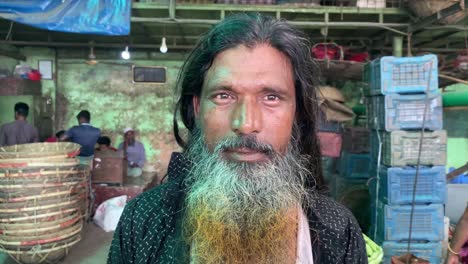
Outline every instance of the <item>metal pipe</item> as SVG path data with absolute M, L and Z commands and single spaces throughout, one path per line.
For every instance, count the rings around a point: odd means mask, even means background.
M 34 46 L 57 47 L 89 47 L 92 45 L 88 43 L 70 42 L 56 42 L 26 41 L 10 41 L 0 40 L 0 44 L 20 45 L 25 46 Z M 110 43 L 95 43 L 91 46 L 95 47 L 106 48 L 116 48 L 121 49 L 124 44 Z M 149 49 L 159 49 L 159 44 L 132 44 L 127 46 L 134 48 Z M 184 46 L 182 45 L 167 46 L 172 49 L 190 49 L 195 46 L 188 45 Z
M 169 18 L 171 19 L 175 19 L 176 9 L 176 0 L 169 0 Z
M 289 24 L 306 27 L 321 27 L 325 26 L 336 27 L 346 27 L 350 28 L 359 27 L 376 27 L 380 28 L 387 27 L 406 28 L 410 24 L 406 23 L 389 23 L 367 22 L 328 22 L 306 21 L 288 21 Z M 168 23 L 191 24 L 216 24 L 221 21 L 218 19 L 174 19 L 162 18 L 140 17 L 132 17 L 131 22 L 159 23 Z
M 225 4 L 179 4 L 177 10 L 214 11 L 224 10 L 229 12 L 233 11 L 250 12 L 274 12 L 278 11 L 286 13 L 303 13 L 322 14 L 326 13 L 341 14 L 360 14 L 367 15 L 365 14 L 375 15 L 379 14 L 390 15 L 396 15 L 407 16 L 409 12 L 401 8 L 368 8 L 328 6 L 318 6 L 313 8 L 301 7 L 293 7 L 286 5 L 247 5 Z M 153 9 L 162 10 L 167 9 L 167 5 L 161 5 L 150 3 L 134 2 L 136 3 L 132 3 L 132 9 L 148 10 Z
M 33 46 L 56 47 L 77 47 L 75 48 L 83 47 L 90 48 L 90 43 L 68 42 L 51 42 L 31 41 L 33 42 L 25 41 L 10 41 L 0 40 L 0 44 L 5 44 L 27 46 Z M 432 52 L 459 52 L 465 49 L 463 48 L 413 48 L 413 52 L 423 51 Z M 106 48 L 113 48 L 122 49 L 123 44 L 109 43 L 94 43 L 93 47 Z M 159 45 L 151 44 L 132 44 L 129 46 L 133 48 L 148 49 L 159 49 Z M 189 50 L 194 48 L 194 45 L 172 45 L 167 48 L 178 50 Z M 365 47 L 374 50 L 394 51 L 392 47 Z M 403 48 L 403 52 L 407 50 L 407 48 Z
M 413 46 L 412 51 L 413 53 L 418 52 L 422 52 L 420 51 L 426 52 L 445 53 L 450 53 L 463 51 L 466 48 L 414 48 Z M 370 47 L 370 49 L 374 50 L 393 51 L 393 47 Z M 403 48 L 403 51 L 407 51 L 407 48 Z
M 394 36 L 393 39 L 393 56 L 398 57 L 402 57 L 403 55 L 403 37 L 401 36 Z

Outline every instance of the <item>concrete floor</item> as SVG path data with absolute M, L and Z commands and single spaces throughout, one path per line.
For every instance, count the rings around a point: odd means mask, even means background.
M 112 240 L 113 232 L 109 232 L 107 233 L 93 223 L 85 224 L 82 234 L 82 240 L 77 244 L 71 248 L 69 255 L 65 257 L 65 259 L 58 263 L 60 264 L 104 264 L 106 263 L 108 251 Z M 7 255 L 3 253 L 0 253 L 0 264 L 16 264 L 16 262 Z

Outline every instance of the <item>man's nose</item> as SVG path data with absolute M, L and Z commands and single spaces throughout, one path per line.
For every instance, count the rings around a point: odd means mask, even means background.
M 262 118 L 260 108 L 257 101 L 254 99 L 246 98 L 240 101 L 239 101 L 234 110 L 233 115 L 231 118 L 231 123 L 232 129 L 236 134 L 241 135 L 247 135 L 253 133 L 260 133 L 262 126 Z

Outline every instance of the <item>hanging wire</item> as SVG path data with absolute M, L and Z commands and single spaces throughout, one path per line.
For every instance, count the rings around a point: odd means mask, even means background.
M 377 136 L 378 144 L 377 162 L 376 169 L 376 184 L 375 205 L 375 211 L 376 211 L 374 219 L 375 226 L 373 232 L 374 230 L 374 238 L 377 237 L 378 221 L 379 217 L 378 213 L 379 211 L 378 209 L 380 205 L 379 197 L 380 185 L 380 177 L 379 173 L 381 165 L 382 151 L 383 141 L 379 132 L 377 128 L 378 126 L 378 117 L 377 115 L 374 119 L 374 125 Z
M 10 26 L 7 34 L 5 40 L 9 40 L 11 37 L 11 35 L 13 27 L 14 22 L 10 22 Z
M 423 146 L 424 132 L 425 128 L 426 116 L 428 109 L 429 101 L 428 103 L 429 96 L 429 92 L 431 80 L 431 76 L 433 64 L 431 60 L 429 68 L 428 80 L 425 93 L 425 100 L 421 129 L 417 159 L 415 176 L 413 188 L 411 208 L 410 216 L 409 229 L 409 236 L 408 241 L 407 252 L 409 255 L 412 239 L 412 235 L 413 223 L 415 204 L 417 185 L 418 181 L 422 150 Z M 409 258 L 405 264 L 410 264 Z

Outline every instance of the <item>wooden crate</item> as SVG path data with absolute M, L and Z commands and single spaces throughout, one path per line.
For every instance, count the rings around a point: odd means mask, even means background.
M 110 183 L 122 185 L 127 172 L 127 162 L 120 156 L 109 156 L 96 153 L 93 163 L 92 178 L 92 183 Z

